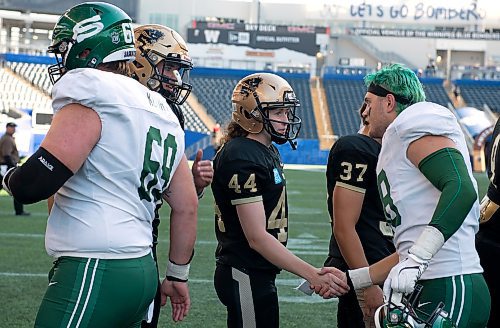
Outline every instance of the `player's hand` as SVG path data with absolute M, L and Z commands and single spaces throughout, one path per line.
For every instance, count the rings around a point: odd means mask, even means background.
M 325 299 L 340 296 L 348 292 L 349 288 L 347 284 L 347 278 L 345 273 L 333 267 L 326 267 L 328 268 L 323 268 L 318 271 L 317 276 L 310 280 L 311 287 L 314 291 Z
M 172 319 L 174 322 L 181 321 L 187 316 L 191 305 L 188 286 L 187 282 L 182 282 L 170 281 L 164 278 L 161 288 L 161 305 L 164 306 L 167 302 L 167 298 L 170 298 L 172 309 Z
M 363 290 L 365 305 L 362 310 L 363 310 L 363 314 L 365 318 L 372 319 L 377 308 L 384 304 L 384 300 L 383 293 L 382 289 L 377 285 L 373 285 Z
M 392 268 L 384 284 L 384 296 L 387 298 L 390 294 L 391 289 L 395 292 L 406 294 L 413 292 L 416 283 L 428 265 L 429 261 L 421 259 L 421 258 L 413 254 L 409 253 L 407 258 L 400 262 Z
M 211 184 L 213 177 L 214 172 L 212 166 L 211 160 L 202 160 L 203 154 L 203 150 L 199 149 L 196 155 L 192 168 L 192 172 L 197 193 L 200 194 L 204 188 Z

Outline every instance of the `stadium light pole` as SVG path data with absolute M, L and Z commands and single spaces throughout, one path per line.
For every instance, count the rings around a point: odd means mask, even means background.
M 261 8 L 261 4 L 260 0 L 257 0 L 257 25 L 260 30 L 260 22 Z

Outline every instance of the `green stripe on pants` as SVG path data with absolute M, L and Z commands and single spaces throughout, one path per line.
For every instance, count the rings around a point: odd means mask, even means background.
M 140 322 L 155 294 L 158 278 L 158 272 L 151 256 L 147 255 L 140 258 L 132 259 L 112 260 L 94 259 L 70 257 L 63 257 L 56 261 L 50 275 L 50 282 L 37 315 L 35 327 L 140 327 Z

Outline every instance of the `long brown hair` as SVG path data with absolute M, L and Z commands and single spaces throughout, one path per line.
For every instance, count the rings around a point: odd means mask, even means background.
M 225 129 L 225 132 L 223 136 L 220 141 L 221 145 L 237 137 L 246 137 L 249 133 L 249 132 L 243 129 L 239 124 L 232 120 L 231 120 Z
M 106 63 L 102 63 L 98 65 L 98 68 L 102 70 L 108 71 L 126 76 L 130 76 L 130 67 L 128 62 L 123 60 L 121 61 L 115 61 Z

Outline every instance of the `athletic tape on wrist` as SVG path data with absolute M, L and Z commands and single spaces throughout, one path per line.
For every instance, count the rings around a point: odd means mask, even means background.
M 429 261 L 441 248 L 445 242 L 443 234 L 436 228 L 432 226 L 426 226 L 424 230 L 418 238 L 413 246 L 409 249 L 409 253 L 415 255 L 424 260 Z
M 167 280 L 184 282 L 188 281 L 189 272 L 190 266 L 190 264 L 180 265 L 176 264 L 169 260 L 167 264 L 167 273 L 166 271 Z
M 353 285 L 354 289 L 360 289 L 369 287 L 373 285 L 373 283 L 371 279 L 369 271 L 369 267 L 363 267 L 356 269 L 352 270 L 348 270 L 348 273 Z

